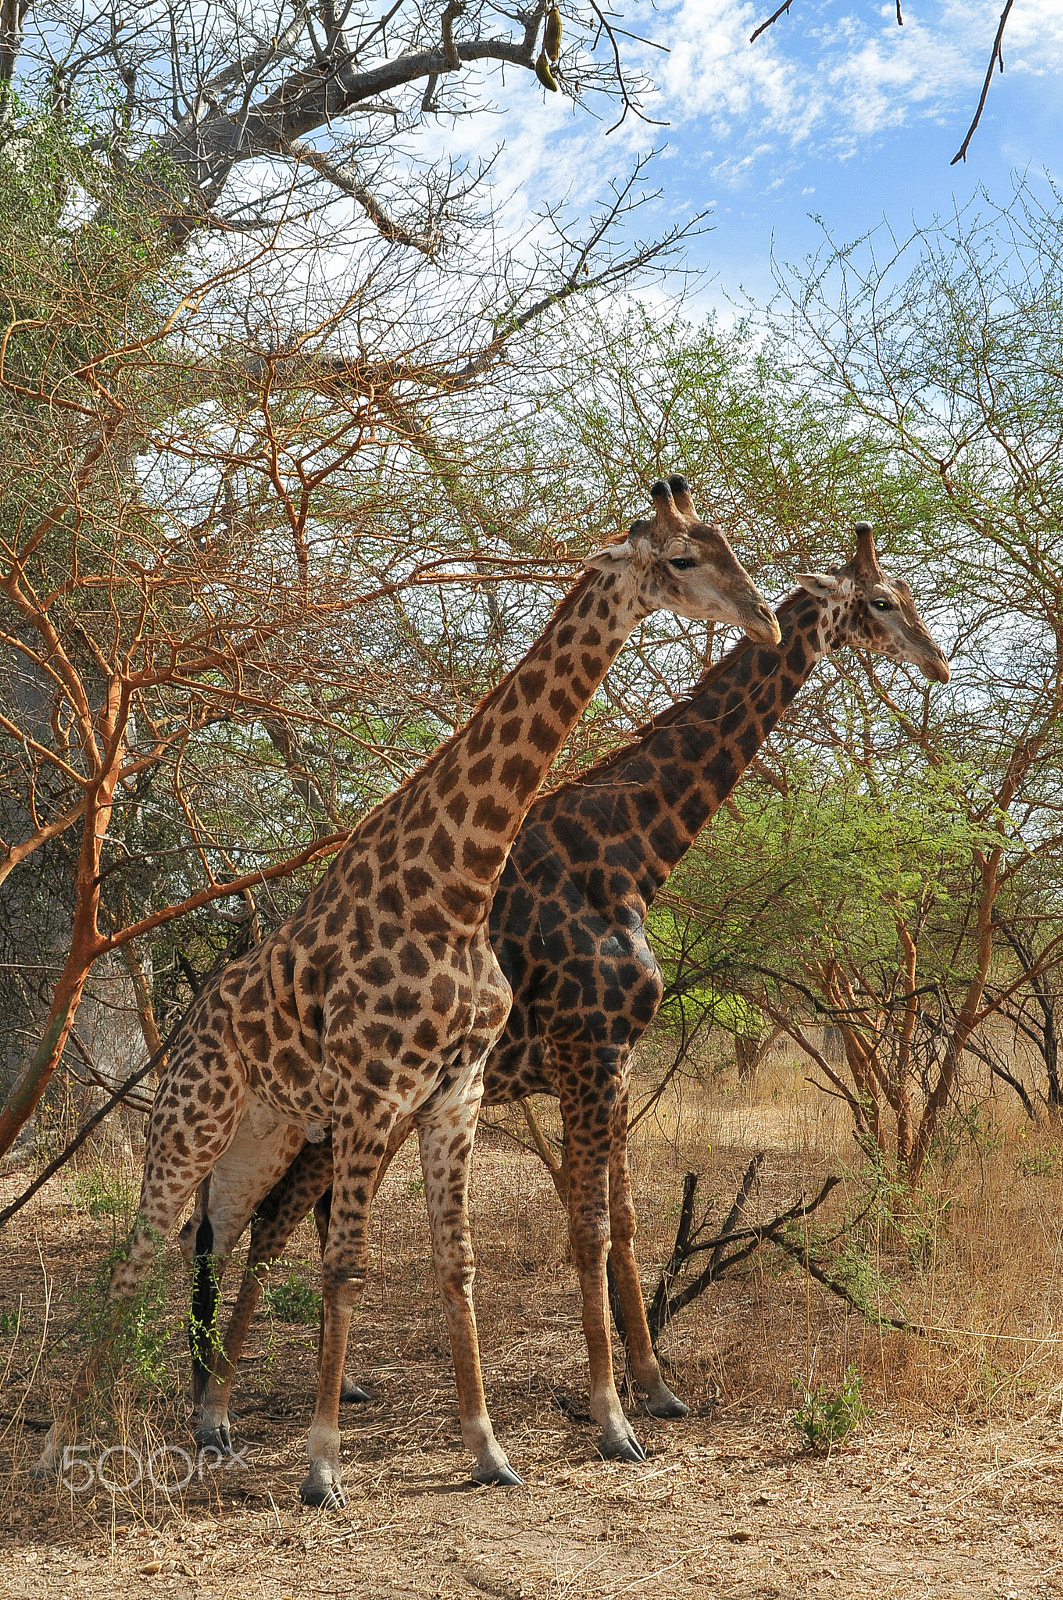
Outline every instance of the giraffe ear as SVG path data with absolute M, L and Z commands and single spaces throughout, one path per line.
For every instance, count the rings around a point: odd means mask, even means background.
M 617 571 L 633 558 L 634 551 L 628 539 L 616 543 L 608 544 L 584 557 L 583 564 L 585 568 L 610 572 Z
M 829 598 L 838 592 L 839 581 L 836 575 L 819 573 L 798 574 L 796 580 L 799 585 L 815 597 L 825 599 Z

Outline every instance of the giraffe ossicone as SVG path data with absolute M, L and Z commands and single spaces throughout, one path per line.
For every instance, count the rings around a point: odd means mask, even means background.
M 948 682 L 949 664 L 919 616 L 907 585 L 880 568 L 869 524 L 857 525 L 856 551 L 850 563 L 827 573 L 805 575 L 778 611 L 782 633 L 778 645 L 742 641 L 705 673 L 693 689 L 579 777 L 538 797 L 520 828 L 489 918 L 491 943 L 514 994 L 508 1021 L 485 1066 L 484 1102 L 499 1105 L 539 1092 L 560 1098 L 569 1168 L 568 1220 L 582 1292 L 590 1371 L 590 1411 L 600 1428 L 604 1454 L 638 1462 L 645 1454 L 622 1409 L 613 1378 L 605 1262 L 611 1256 L 626 1329 L 632 1373 L 655 1417 L 679 1417 L 687 1410 L 665 1382 L 651 1342 L 632 1245 L 635 1231 L 626 1142 L 630 1055 L 659 1007 L 664 983 L 645 934 L 645 913 L 694 839 L 727 797 L 820 660 L 845 644 L 914 665 L 932 682 Z M 247 1270 L 224 1342 L 230 1375 L 260 1290 L 261 1276 L 312 1205 L 325 1233 L 331 1149 L 305 1147 L 263 1204 L 253 1224 Z M 691 508 L 688 493 L 672 479 L 677 506 Z M 388 1151 L 393 1155 L 408 1130 L 397 1126 Z
M 472 1296 L 473 1262 L 467 1215 L 468 1165 L 481 1095 L 483 1060 L 504 1027 L 512 995 L 488 941 L 487 915 L 513 839 L 546 771 L 632 629 L 660 608 L 734 624 L 767 641 L 779 638 L 777 621 L 721 533 L 683 510 L 664 482 L 653 486 L 654 515 L 594 555 L 531 649 L 479 706 L 469 722 L 361 822 L 297 913 L 266 941 L 229 965 L 196 997 L 164 1064 L 149 1123 L 140 1206 L 126 1253 L 111 1275 L 108 1305 L 116 1326 L 150 1265 L 155 1240 L 168 1235 L 197 1190 L 200 1198 L 182 1241 L 190 1252 L 200 1238 L 223 1260 L 255 1207 L 309 1137 L 327 1128 L 333 1175 L 331 1217 L 323 1259 L 323 1332 L 316 1408 L 308 1440 L 309 1471 L 299 1493 L 311 1505 L 341 1505 L 339 1403 L 349 1326 L 366 1268 L 368 1211 L 395 1127 L 417 1128 L 436 1271 L 451 1341 L 463 1437 L 480 1483 L 519 1483 L 492 1429 L 484 1396 Z M 203 1427 L 207 1437 L 228 1438 L 207 1394 Z M 54 1471 L 61 1436 L 56 1424 L 37 1469 Z M 75 1404 L 87 1394 L 96 1366 L 91 1358 L 74 1384 Z

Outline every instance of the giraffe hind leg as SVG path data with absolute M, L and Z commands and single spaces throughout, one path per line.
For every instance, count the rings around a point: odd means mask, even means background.
M 63 1434 L 76 1423 L 78 1411 L 93 1387 L 104 1358 L 112 1353 L 159 1251 L 194 1192 L 225 1152 L 238 1124 L 244 1096 L 242 1077 L 217 1055 L 193 1062 L 198 1071 L 178 1076 L 173 1070 L 176 1057 L 171 1057 L 170 1074 L 160 1086 L 152 1112 L 138 1214 L 125 1250 L 112 1270 L 103 1311 L 101 1332 L 75 1379 L 63 1425 L 57 1422 L 48 1434 L 42 1454 L 32 1471 L 37 1482 L 56 1476 L 61 1455 Z M 194 1121 L 187 1115 L 194 1085 L 201 1075 L 210 1077 L 216 1110 L 212 1122 Z
M 213 1347 L 212 1332 L 215 1326 L 219 1293 L 218 1275 L 213 1256 L 213 1226 L 205 1206 L 204 1212 L 196 1233 L 192 1266 L 192 1287 L 188 1334 L 193 1376 L 192 1388 L 193 1400 L 197 1405 L 202 1403 L 213 1364 Z
M 231 1430 L 228 1413 L 233 1379 L 250 1323 L 271 1269 L 311 1206 L 316 1206 L 332 1178 L 331 1143 L 306 1144 L 257 1209 L 252 1224 L 247 1259 L 236 1303 L 220 1343 L 215 1338 L 210 1341 L 206 1379 L 198 1399 L 200 1418 L 195 1437 L 199 1444 L 225 1450 L 231 1450 Z M 356 1397 L 369 1398 L 359 1390 Z
M 665 1382 L 651 1341 L 633 1247 L 636 1225 L 627 1155 L 627 1093 L 626 1086 L 614 1109 L 613 1137 L 610 1145 L 609 1166 L 610 1257 L 619 1297 L 631 1370 L 636 1382 L 647 1392 L 646 1409 L 653 1417 L 674 1419 L 686 1416 L 689 1408 L 672 1391 Z
M 332 1190 L 331 1183 L 314 1203 L 313 1213 L 318 1235 L 321 1254 L 323 1259 L 327 1243 L 329 1221 L 331 1213 Z M 341 1383 L 340 1403 L 368 1403 L 371 1399 L 370 1394 L 358 1384 L 344 1371 Z M 319 1316 L 317 1351 L 319 1369 L 324 1340 L 324 1305 L 323 1300 Z M 378 1173 L 377 1185 L 382 1173 Z M 381 1167 L 386 1165 L 387 1157 Z
M 598 1447 L 604 1458 L 643 1463 L 648 1456 L 624 1413 L 614 1380 L 607 1289 L 606 1259 L 610 1252 L 609 1166 L 610 1130 L 617 1100 L 624 1092 L 624 1062 L 614 1050 L 599 1049 L 561 1073 L 561 1102 L 569 1167 L 569 1232 L 582 1295 L 582 1320 L 588 1355 L 591 1415 L 602 1430 Z M 601 1092 L 585 1104 L 580 1092 L 581 1084 L 594 1080 L 594 1067 L 605 1065 L 612 1094 Z

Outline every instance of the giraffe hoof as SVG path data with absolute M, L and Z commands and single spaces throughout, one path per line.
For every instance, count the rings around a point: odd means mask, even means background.
M 649 1458 L 648 1453 L 633 1434 L 613 1441 L 602 1440 L 599 1444 L 599 1450 L 605 1459 L 625 1461 L 631 1463 L 645 1463 Z
M 300 1498 L 305 1505 L 330 1510 L 337 1510 L 345 1506 L 346 1499 L 341 1483 L 327 1463 L 315 1462 L 299 1490 Z
M 684 1417 L 689 1414 L 689 1407 L 676 1396 L 668 1391 L 665 1395 L 646 1401 L 646 1409 L 649 1414 L 658 1418 L 670 1418 L 675 1419 Z
M 371 1395 L 349 1378 L 345 1376 L 342 1380 L 340 1398 L 342 1403 L 367 1403 L 371 1401 Z
M 229 1423 L 226 1419 L 214 1424 L 202 1422 L 194 1434 L 194 1441 L 204 1450 L 211 1449 L 219 1452 L 223 1458 L 232 1455 L 232 1437 Z
M 471 1481 L 477 1485 L 486 1486 L 523 1486 L 524 1480 L 507 1464 L 494 1468 L 474 1469 L 471 1475 Z

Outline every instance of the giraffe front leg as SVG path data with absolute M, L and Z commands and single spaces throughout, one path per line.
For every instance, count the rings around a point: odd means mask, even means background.
M 648 1458 L 623 1411 L 614 1381 L 606 1266 L 610 1245 L 608 1188 L 610 1131 L 616 1092 L 597 1091 L 585 1110 L 578 1086 L 594 1068 L 594 1063 L 580 1072 L 564 1070 L 561 1074 L 561 1098 L 569 1171 L 569 1233 L 582 1292 L 583 1326 L 588 1350 L 591 1415 L 601 1428 L 599 1448 L 604 1457 L 638 1463 Z M 614 1058 L 602 1061 L 611 1074 L 619 1075 L 621 1068 Z
M 611 1242 L 610 1255 L 623 1314 L 630 1366 L 635 1380 L 647 1393 L 646 1407 L 651 1415 L 661 1418 L 679 1418 L 687 1415 L 689 1408 L 675 1395 L 664 1381 L 650 1338 L 644 1302 L 633 1249 L 636 1226 L 627 1155 L 627 1083 L 615 1107 L 609 1162 L 609 1203 Z
M 323 1333 L 316 1407 L 308 1439 L 309 1472 L 299 1489 L 300 1497 L 306 1505 L 337 1509 L 345 1504 L 340 1456 L 339 1408 L 345 1355 L 351 1319 L 365 1276 L 365 1267 L 356 1268 L 346 1263 L 342 1247 L 331 1251 L 323 1270 Z
M 516 1486 L 524 1482 L 510 1464 L 492 1429 L 484 1392 L 472 1291 L 475 1269 L 468 1222 L 469 1167 L 481 1094 L 477 1091 L 471 1099 L 452 1105 L 417 1126 L 436 1274 L 444 1305 L 454 1366 L 463 1441 L 476 1459 L 471 1480 L 482 1485 Z
M 323 1322 L 316 1407 L 308 1439 L 309 1472 L 299 1491 L 304 1504 L 335 1509 L 345 1504 L 340 1456 L 339 1409 L 346 1351 L 352 1315 L 366 1275 L 368 1214 L 379 1167 L 386 1150 L 386 1128 L 382 1137 L 371 1141 L 363 1124 L 359 1137 L 349 1128 L 339 1129 L 339 1104 L 334 1109 L 332 1202 L 322 1269 Z

